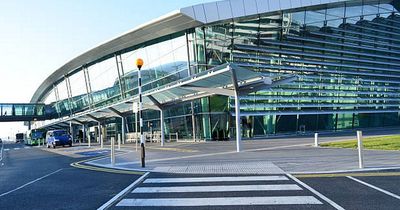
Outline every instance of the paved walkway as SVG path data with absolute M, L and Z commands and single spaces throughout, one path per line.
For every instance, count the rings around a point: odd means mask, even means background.
M 235 141 L 217 142 L 175 143 L 168 143 L 163 147 L 154 143 L 148 143 L 146 146 L 146 167 L 142 169 L 140 161 L 140 150 L 135 152 L 135 145 L 124 145 L 116 157 L 116 165 L 111 165 L 109 157 L 94 160 L 86 162 L 86 164 L 127 170 L 142 170 L 146 171 L 180 173 L 211 174 L 269 174 L 323 172 L 358 170 L 358 151 L 353 149 L 318 148 L 312 147 L 313 137 L 296 137 L 294 138 L 286 138 L 243 141 L 243 152 L 236 153 Z M 400 167 L 400 151 L 390 151 L 364 150 L 364 162 L 366 170 L 370 169 Z M 354 135 L 349 136 L 344 135 L 337 137 L 329 136 L 320 138 L 320 142 L 350 139 L 354 138 Z

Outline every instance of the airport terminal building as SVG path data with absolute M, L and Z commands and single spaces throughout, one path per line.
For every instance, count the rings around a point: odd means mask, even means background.
M 243 138 L 303 132 L 328 131 L 400 125 L 400 27 L 399 0 L 224 0 L 187 7 L 168 14 L 106 42 L 76 57 L 52 73 L 40 86 L 32 97 L 31 103 L 46 103 L 46 114 L 51 119 L 33 122 L 32 128 L 55 129 L 72 125 L 79 129 L 101 125 L 104 136 L 114 136 L 120 133 L 131 133 L 136 131 L 136 117 L 133 108 L 138 100 L 138 85 L 136 59 L 141 57 L 145 63 L 141 71 L 144 95 L 144 128 L 146 132 L 163 131 L 166 135 L 178 133 L 178 139 L 209 140 L 219 140 L 234 139 L 238 130 L 235 123 L 240 123 L 239 135 Z

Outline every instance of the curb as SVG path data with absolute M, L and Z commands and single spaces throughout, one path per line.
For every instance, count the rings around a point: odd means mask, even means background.
M 95 171 L 112 173 L 138 175 L 142 175 L 146 172 L 131 170 L 125 170 L 112 168 L 102 167 L 95 166 L 89 165 L 84 164 L 85 162 L 99 159 L 106 157 L 109 157 L 107 156 L 100 156 L 98 157 L 92 158 L 79 161 L 71 163 L 70 166 L 77 168 Z

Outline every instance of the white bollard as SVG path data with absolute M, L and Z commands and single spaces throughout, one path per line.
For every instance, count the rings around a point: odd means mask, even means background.
M 138 136 L 136 131 L 135 135 L 135 139 L 136 151 L 138 151 Z
M 88 147 L 91 147 L 91 139 L 90 132 L 87 132 L 87 135 Z
M 115 164 L 115 137 L 111 137 L 111 163 L 113 167 Z
M 362 137 L 362 131 L 357 131 L 357 135 L 358 147 L 359 165 L 359 166 L 360 169 L 364 168 L 363 157 L 363 152 Z
M 121 148 L 121 134 L 118 134 L 118 150 L 122 149 Z
M 318 147 L 319 146 L 318 141 L 318 133 L 315 133 L 314 138 L 314 147 Z

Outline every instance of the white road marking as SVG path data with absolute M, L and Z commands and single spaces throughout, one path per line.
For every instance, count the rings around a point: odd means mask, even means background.
M 25 146 L 24 148 L 26 149 L 30 149 L 32 147 Z
M 47 177 L 56 173 L 57 173 L 63 169 L 59 169 L 53 172 L 43 176 L 34 180 L 23 185 L 19 187 L 9 191 L 2 194 L 0 194 L 0 197 L 2 197 L 13 192 L 14 192 L 27 186 L 43 179 Z
M 4 149 L 4 151 L 9 151 L 11 149 L 6 148 L 8 149 Z
M 14 148 L 14 150 L 19 150 L 21 148 Z
M 153 178 L 147 179 L 143 182 L 146 183 L 179 183 L 198 182 L 222 182 L 243 181 L 271 181 L 284 180 L 288 180 L 288 178 L 284 176 L 238 176 L 236 177 L 204 177 L 176 178 Z
M 305 204 L 322 204 L 319 200 L 312 196 L 272 196 L 270 197 L 224 197 L 196 198 L 175 198 L 153 199 L 124 199 L 119 202 L 116 206 L 222 206 L 245 205 L 282 205 Z
M 301 181 L 295 177 L 290 174 L 285 174 L 289 177 L 295 181 L 299 184 L 307 189 L 319 197 L 324 200 L 335 208 L 339 210 L 345 210 L 345 209 L 333 201 L 328 198 L 311 187 Z
M 400 196 L 383 189 L 380 188 L 370 184 L 358 179 L 351 176 L 347 176 L 347 178 L 351 179 L 357 182 L 374 189 L 386 194 L 387 195 L 388 195 L 395 198 L 400 200 Z
M 120 192 L 107 202 L 97 209 L 98 210 L 103 210 L 107 208 L 111 205 L 118 199 L 122 196 L 124 195 L 130 190 L 134 187 L 136 186 L 144 179 L 149 175 L 149 172 L 148 172 L 144 174 L 131 184 L 123 190 Z
M 132 193 L 158 193 L 179 192 L 218 192 L 249 191 L 268 191 L 291 190 L 303 190 L 298 185 L 292 184 L 278 184 L 276 185 L 240 185 L 218 186 L 193 186 L 171 187 L 139 187 L 132 191 Z

